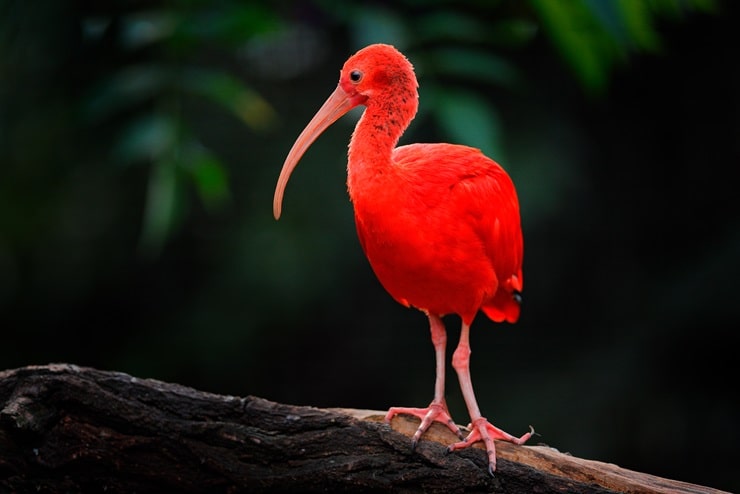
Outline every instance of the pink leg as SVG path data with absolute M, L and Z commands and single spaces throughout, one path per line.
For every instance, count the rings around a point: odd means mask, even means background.
M 531 431 L 518 438 L 507 433 L 489 423 L 486 418 L 481 416 L 474 393 L 469 368 L 471 350 L 469 342 L 469 324 L 463 323 L 461 332 L 460 341 L 453 355 L 453 366 L 457 372 L 461 388 L 471 419 L 471 432 L 463 441 L 453 444 L 448 447 L 449 452 L 467 447 L 478 441 L 484 441 L 489 459 L 489 472 L 492 476 L 496 468 L 496 456 L 494 440 L 499 439 L 518 444 L 523 444 L 534 434 L 534 429 L 530 426 Z
M 423 433 L 436 421 L 444 424 L 459 437 L 463 437 L 460 430 L 449 415 L 444 397 L 445 379 L 445 354 L 447 337 L 443 322 L 438 316 L 428 315 L 430 322 L 430 329 L 436 357 L 436 374 L 434 398 L 431 404 L 425 408 L 416 408 L 394 407 L 390 408 L 385 418 L 388 423 L 396 414 L 409 414 L 420 418 L 421 422 L 412 439 L 412 449 L 414 449 Z

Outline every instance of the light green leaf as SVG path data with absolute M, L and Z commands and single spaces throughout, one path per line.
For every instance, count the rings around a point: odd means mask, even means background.
M 475 17 L 452 10 L 433 10 L 427 13 L 420 14 L 419 18 L 415 23 L 415 40 L 417 43 L 429 40 L 435 40 L 446 39 L 460 41 L 480 42 L 486 39 L 488 35 L 489 27 Z
M 163 67 L 155 65 L 134 65 L 121 69 L 100 83 L 92 90 L 85 102 L 84 111 L 88 118 L 95 120 L 106 117 L 122 109 L 129 108 L 133 105 L 150 99 L 162 91 L 166 86 L 169 80 L 167 72 Z
M 605 89 L 611 71 L 615 65 L 625 60 L 630 51 L 639 50 L 653 52 L 659 51 L 661 47 L 660 36 L 654 26 L 658 16 L 679 18 L 688 11 L 695 10 L 710 12 L 716 8 L 716 0 L 570 0 L 566 1 L 530 0 L 531 5 L 537 13 L 545 29 L 562 56 L 571 66 L 584 87 L 591 92 L 597 93 Z
M 198 146 L 198 149 L 190 153 L 188 158 L 190 162 L 189 167 L 195 185 L 199 195 L 205 207 L 209 210 L 213 211 L 221 208 L 230 200 L 229 183 L 227 171 L 223 164 L 215 155 L 205 148 Z
M 425 70 L 429 71 L 454 75 L 473 80 L 477 80 L 509 86 L 519 83 L 520 77 L 514 66 L 502 58 L 491 53 L 469 49 L 446 48 L 432 51 L 429 55 Z
M 538 32 L 539 26 L 534 22 L 527 19 L 512 18 L 499 20 L 490 27 L 489 34 L 491 40 L 508 46 L 520 46 L 532 40 Z
M 210 40 L 238 44 L 242 43 L 256 35 L 274 31 L 281 26 L 281 21 L 274 9 L 268 7 L 268 3 L 252 2 L 223 2 L 216 8 L 208 2 L 203 2 L 202 8 L 193 8 L 182 15 L 173 38 L 176 43 L 201 43 L 205 40 Z
M 178 20 L 172 11 L 162 10 L 154 10 L 150 11 L 140 11 L 121 17 L 120 42 L 125 49 L 132 50 L 136 50 L 159 42 L 171 36 L 175 29 Z
M 148 186 L 139 249 L 146 255 L 155 256 L 159 253 L 164 243 L 174 229 L 177 217 L 178 205 L 178 191 L 179 181 L 176 162 L 169 159 L 163 159 L 155 162 L 151 169 Z
M 213 71 L 202 69 L 191 69 L 183 75 L 182 83 L 185 88 L 192 92 L 208 99 L 227 109 L 254 130 L 267 130 L 277 121 L 277 114 L 270 104 L 257 93 L 246 86 L 240 81 L 226 72 Z
M 137 162 L 145 162 L 161 160 L 163 156 L 171 152 L 176 145 L 177 127 L 177 122 L 172 116 L 158 113 L 154 113 L 139 118 L 135 120 L 125 128 L 113 151 L 114 160 L 123 164 L 129 164 Z
M 582 0 L 576 0 L 561 2 L 554 2 L 547 0 L 531 0 L 532 5 L 538 13 L 543 25 L 563 57 L 571 66 L 585 88 L 590 91 L 596 93 L 604 91 L 611 68 L 617 59 L 621 59 L 623 55 L 613 37 L 606 33 L 603 28 Z
M 449 137 L 450 142 L 467 145 L 481 149 L 485 154 L 501 156 L 502 152 L 500 144 L 501 140 L 501 127 L 498 114 L 489 102 L 480 97 L 476 93 L 467 91 L 447 91 L 435 91 L 433 111 L 437 120 L 438 124 Z
M 407 45 L 408 37 L 404 23 L 401 17 L 393 10 L 381 7 L 363 5 L 355 10 L 355 14 L 349 19 L 352 24 L 351 32 L 355 46 L 359 48 L 375 43 L 389 43 L 402 50 Z

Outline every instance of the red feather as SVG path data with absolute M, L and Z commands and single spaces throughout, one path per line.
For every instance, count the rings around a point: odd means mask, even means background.
M 467 439 L 449 446 L 450 450 L 460 449 L 480 440 L 486 444 L 491 472 L 495 469 L 495 438 L 522 444 L 530 438 L 533 430 L 517 438 L 493 426 L 480 413 L 474 394 L 469 369 L 469 328 L 476 314 L 481 310 L 494 321 L 517 322 L 523 285 L 522 268 L 523 245 L 517 196 L 511 179 L 499 165 L 476 149 L 454 144 L 415 144 L 396 148 L 397 141 L 416 113 L 418 104 L 417 84 L 411 63 L 400 53 L 389 45 L 372 45 L 351 56 L 342 69 L 338 86 L 300 135 L 287 157 L 277 184 L 273 205 L 275 217 L 280 217 L 282 197 L 290 174 L 307 148 L 326 128 L 354 106 L 367 106 L 353 133 L 348 152 L 348 191 L 354 206 L 356 227 L 361 245 L 377 277 L 391 296 L 403 305 L 417 307 L 428 315 L 437 362 L 434 400 L 427 408 L 391 408 L 385 419 L 389 421 L 399 412 L 418 416 L 422 421 L 413 439 L 413 445 L 434 421 L 441 422 L 462 437 L 447 410 L 444 397 L 446 331 L 440 316 L 455 313 L 462 318 L 460 342 L 453 356 L 453 363 L 471 419 L 472 429 Z
M 396 148 L 392 156 L 392 166 L 378 178 L 362 182 L 361 193 L 352 193 L 357 229 L 361 244 L 377 276 L 387 291 L 399 302 L 436 314 L 459 314 L 469 325 L 480 308 L 493 320 L 515 322 L 519 314 L 519 306 L 514 294 L 522 290 L 522 239 L 517 198 L 512 181 L 499 165 L 474 148 L 449 144 L 415 144 Z

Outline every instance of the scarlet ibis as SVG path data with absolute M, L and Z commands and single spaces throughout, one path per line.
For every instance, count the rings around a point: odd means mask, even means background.
M 463 440 L 447 447 L 450 452 L 483 440 L 488 454 L 489 473 L 493 474 L 496 464 L 494 438 L 523 445 L 534 432 L 533 428 L 520 437 L 513 436 L 494 426 L 481 415 L 474 393 L 469 368 L 470 355 L 469 328 L 479 310 L 495 322 L 517 322 L 521 303 L 523 243 L 517 195 L 511 179 L 499 164 L 472 147 L 442 143 L 395 146 L 417 112 L 418 104 L 417 82 L 412 64 L 391 45 L 375 44 L 362 49 L 348 59 L 341 70 L 338 86 L 301 133 L 286 158 L 277 183 L 273 205 L 274 217 L 279 220 L 284 191 L 290 175 L 305 152 L 323 131 L 354 107 L 364 105 L 366 109 L 357 124 L 349 144 L 347 174 L 348 192 L 354 207 L 355 223 L 361 245 L 378 279 L 391 296 L 406 307 L 412 306 L 427 314 L 436 357 L 436 378 L 433 402 L 426 408 L 389 408 L 386 421 L 398 414 L 410 414 L 421 418 L 421 423 L 412 440 L 412 448 L 434 421 L 442 422 Z M 451 418 L 444 398 L 446 331 L 441 316 L 455 313 L 462 319 L 460 340 L 452 359 L 470 417 L 470 433 L 465 439 Z

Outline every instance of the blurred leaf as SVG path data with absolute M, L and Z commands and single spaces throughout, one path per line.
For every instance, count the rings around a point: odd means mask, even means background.
M 246 86 L 237 79 L 226 72 L 211 71 L 203 69 L 190 69 L 184 74 L 181 82 L 185 88 L 214 102 L 230 111 L 252 129 L 257 130 L 265 130 L 271 127 L 277 119 L 277 115 L 271 105 L 258 94 Z
M 92 41 L 100 41 L 103 37 L 111 25 L 112 17 L 103 15 L 93 15 L 91 16 L 85 17 L 80 20 L 80 25 L 83 37 Z
M 462 144 L 478 148 L 488 154 L 502 155 L 501 142 L 501 127 L 498 115 L 494 109 L 487 101 L 471 91 L 452 91 L 448 90 L 440 91 L 432 89 L 433 99 L 433 110 L 439 125 L 450 137 L 451 142 Z
M 585 88 L 593 92 L 601 92 L 604 88 L 608 79 L 608 73 L 616 58 L 621 56 L 618 45 L 611 36 L 606 33 L 591 11 L 582 0 L 575 0 L 564 2 L 553 2 L 546 0 L 531 0 L 531 3 L 539 15 L 545 28 L 549 33 L 553 41 L 565 59 L 571 66 Z
M 226 169 L 221 161 L 212 153 L 201 146 L 199 146 L 188 154 L 190 162 L 190 169 L 192 177 L 200 197 L 206 208 L 212 211 L 219 209 L 230 199 L 229 187 L 228 186 L 229 181 Z
M 630 39 L 625 24 L 622 20 L 622 15 L 620 11 L 622 8 L 622 4 L 631 2 L 624 2 L 621 0 L 582 0 L 585 6 L 591 13 L 599 24 L 600 22 L 600 27 L 620 45 L 627 45 Z M 641 0 L 640 2 L 643 6 L 647 3 Z
M 161 41 L 171 36 L 175 29 L 177 20 L 172 10 L 158 10 L 154 11 L 140 11 L 121 17 L 120 42 L 123 48 L 132 51 Z
M 668 15 L 677 18 L 686 12 L 696 10 L 711 12 L 716 9 L 716 0 L 575 0 L 556 2 L 545 0 L 530 0 L 531 4 L 558 50 L 577 75 L 585 89 L 595 93 L 603 91 L 614 66 L 625 60 L 630 52 L 638 50 L 653 52 L 658 51 L 661 46 L 659 35 L 654 26 L 657 16 Z
M 353 15 L 348 19 L 352 26 L 351 32 L 355 46 L 359 48 L 375 43 L 390 43 L 400 49 L 406 48 L 408 38 L 406 28 L 402 18 L 397 12 L 382 7 L 361 5 L 357 7 Z
M 225 1 L 215 5 L 211 2 L 190 2 L 191 9 L 185 8 L 181 9 L 181 17 L 173 37 L 173 43 L 199 44 L 207 40 L 239 44 L 258 34 L 262 34 L 276 30 L 282 23 L 274 9 L 269 9 L 266 4 L 259 2 Z
M 696 11 L 708 13 L 716 13 L 718 6 L 717 0 L 651 0 L 648 4 L 650 8 L 656 15 L 667 16 L 675 20 L 679 19 L 692 12 Z
M 254 37 L 239 47 L 240 57 L 250 69 L 250 75 L 267 79 L 291 79 L 312 70 L 325 58 L 330 47 L 325 39 L 326 35 L 319 29 L 303 24 L 289 24 L 276 31 Z
M 520 46 L 532 40 L 538 32 L 538 25 L 531 20 L 525 19 L 511 18 L 513 19 L 502 19 L 498 21 L 491 26 L 489 32 L 489 36 L 492 41 L 509 46 Z
M 157 161 L 153 164 L 150 174 L 139 248 L 143 253 L 151 256 L 159 253 L 165 241 L 174 229 L 177 216 L 179 178 L 177 171 L 177 163 L 170 159 L 166 158 Z
M 630 44 L 640 49 L 650 51 L 657 51 L 660 47 L 660 39 L 652 24 L 651 15 L 649 11 L 649 4 L 641 1 L 627 0 L 619 0 L 618 5 L 621 14 L 620 18 L 623 22 L 625 29 L 629 34 L 629 40 Z
M 453 10 L 434 10 L 430 12 L 421 14 L 414 25 L 416 42 L 424 42 L 430 40 L 445 40 L 479 42 L 484 41 L 488 36 L 489 27 L 479 19 L 468 14 Z
M 147 64 L 143 64 L 126 67 L 116 72 L 111 76 L 100 83 L 90 92 L 84 104 L 84 111 L 90 119 L 94 120 L 111 115 L 117 111 L 128 108 L 135 104 L 148 100 L 164 90 L 170 78 L 162 66 Z
M 505 60 L 489 52 L 478 51 L 471 49 L 451 48 L 430 51 L 431 63 L 424 68 L 434 70 L 435 72 L 451 74 L 472 80 L 476 80 L 510 86 L 518 82 L 520 78 L 515 68 Z
M 276 112 L 265 99 L 226 71 L 197 68 L 192 61 L 193 56 L 203 52 L 204 41 L 217 45 L 227 43 L 241 47 L 256 35 L 274 31 L 283 25 L 275 10 L 258 1 L 224 0 L 215 5 L 205 0 L 174 0 L 162 9 L 152 10 L 135 6 L 122 15 L 90 17 L 83 26 L 89 43 L 106 43 L 108 32 L 117 34 L 118 49 L 129 53 L 137 50 L 136 58 L 148 61 L 119 69 L 90 92 L 85 102 L 84 113 L 92 121 L 145 108 L 148 113 L 153 104 L 156 112 L 135 117 L 120 133 L 112 153 L 115 161 L 125 164 L 141 162 L 152 165 L 141 235 L 141 248 L 151 254 L 157 253 L 174 229 L 178 202 L 188 198 L 178 196 L 183 176 L 191 181 L 207 210 L 216 210 L 229 199 L 228 176 L 218 157 L 184 134 L 188 126 L 183 118 L 186 98 L 194 95 L 205 98 L 226 109 L 252 129 L 260 131 L 270 128 L 276 120 Z
M 113 152 L 114 159 L 120 163 L 127 164 L 138 162 L 160 161 L 164 155 L 172 151 L 176 144 L 176 134 L 177 122 L 172 116 L 159 113 L 154 113 L 137 119 L 125 128 Z

